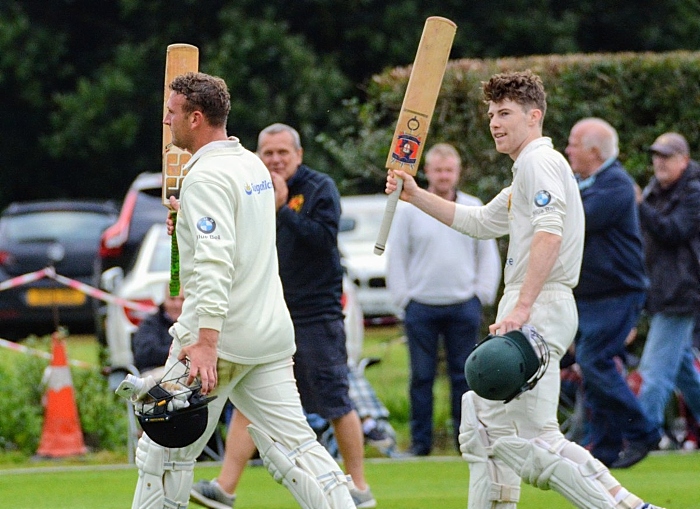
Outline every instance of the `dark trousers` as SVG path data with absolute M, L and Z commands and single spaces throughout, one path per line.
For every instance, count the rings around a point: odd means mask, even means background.
M 437 369 L 439 338 L 443 338 L 448 374 L 451 386 L 451 413 L 455 437 L 458 432 L 461 415 L 461 397 L 468 389 L 464 373 L 464 365 L 468 356 L 474 348 L 479 332 L 482 306 L 477 297 L 468 301 L 449 305 L 427 305 L 412 301 L 406 306 L 404 324 L 408 343 L 410 358 L 410 398 L 411 410 L 410 427 L 412 438 L 412 449 L 418 454 L 428 454 L 432 448 L 433 416 L 433 386 Z
M 634 441 L 648 442 L 659 435 L 645 416 L 637 400 L 615 362 L 615 356 L 624 356 L 624 342 L 632 328 L 636 327 L 644 301 L 644 292 L 634 292 L 619 296 L 597 299 L 576 298 L 579 317 L 579 332 L 576 342 L 576 360 L 582 372 L 589 430 L 588 446 L 594 456 L 608 466 L 617 458 L 624 439 Z

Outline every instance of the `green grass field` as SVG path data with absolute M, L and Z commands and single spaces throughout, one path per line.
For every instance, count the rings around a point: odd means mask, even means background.
M 0 471 L 0 498 L 7 509 L 122 509 L 130 506 L 137 475 L 134 466 L 105 466 L 24 468 Z M 468 465 L 458 458 L 436 458 L 416 460 L 368 460 L 367 473 L 380 509 L 464 509 L 467 503 Z M 698 509 L 700 505 L 700 454 L 678 453 L 652 456 L 629 470 L 615 472 L 616 476 L 629 490 L 654 503 L 670 509 Z M 263 467 L 251 467 L 246 470 L 239 488 L 236 509 L 257 508 L 280 509 L 294 509 L 298 506 L 286 489 L 276 484 Z M 519 509 L 563 509 L 572 507 L 565 499 L 551 491 L 541 491 L 524 484 Z M 219 471 L 219 463 L 199 463 L 196 468 L 196 479 L 214 477 Z
M 126 451 L 118 454 L 99 452 L 65 460 L 19 461 L 15 455 L 0 453 L 0 502 L 9 509 L 42 509 L 46 508 L 85 509 L 105 509 L 130 507 L 137 474 L 134 465 L 126 465 Z M 374 457 L 367 460 L 367 476 L 381 509 L 424 509 L 428 507 L 442 509 L 465 509 L 467 504 L 468 466 L 457 454 L 450 442 L 448 395 L 447 383 L 444 376 L 436 385 L 435 431 L 436 455 L 425 459 L 389 460 Z M 643 498 L 667 509 L 700 509 L 700 452 L 684 453 L 653 454 L 631 469 L 613 472 L 623 485 Z M 392 423 L 399 434 L 399 446 L 408 447 L 407 358 L 407 352 L 398 327 L 374 327 L 367 330 L 364 355 L 382 358 L 382 363 L 368 369 L 366 374 L 380 397 L 392 413 Z M 282 509 L 299 507 L 285 488 L 274 483 L 264 468 L 248 468 L 239 487 L 236 509 L 257 508 Z M 573 507 L 555 492 L 541 491 L 524 484 L 519 509 L 556 509 Z M 99 353 L 93 337 L 75 336 L 67 339 L 68 358 L 97 365 Z M 203 462 L 196 466 L 196 479 L 215 477 L 220 467 L 219 463 Z M 16 352 L 2 353 L 0 362 L 11 362 Z M 377 456 L 376 451 L 367 447 L 368 456 Z

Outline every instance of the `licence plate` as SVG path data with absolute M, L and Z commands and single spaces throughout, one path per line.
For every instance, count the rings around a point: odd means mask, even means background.
M 84 304 L 86 300 L 86 295 L 78 290 L 67 288 L 52 288 L 48 289 L 38 288 L 30 288 L 26 294 L 26 301 L 29 306 L 36 307 L 46 307 L 55 305 L 60 306 L 79 306 Z

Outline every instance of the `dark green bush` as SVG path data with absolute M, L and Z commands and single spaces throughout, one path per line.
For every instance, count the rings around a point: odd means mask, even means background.
M 0 364 L 0 386 L 4 388 L 0 393 L 0 409 L 2 409 L 2 419 L 0 419 L 0 450 L 17 451 L 26 454 L 33 454 L 37 450 L 42 429 L 43 415 L 41 381 L 44 369 L 47 364 L 46 360 L 22 355 L 17 362 L 10 365 L 4 363 Z
M 108 385 L 106 378 L 96 369 L 73 369 L 72 373 L 79 415 L 86 445 L 95 450 L 118 450 L 126 447 L 128 433 L 127 412 L 126 405 L 123 399 L 115 395 Z

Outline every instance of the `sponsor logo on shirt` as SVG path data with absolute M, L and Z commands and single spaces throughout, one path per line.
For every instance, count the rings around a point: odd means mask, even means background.
M 206 234 L 209 234 L 214 232 L 216 228 L 216 223 L 214 219 L 210 217 L 203 217 L 199 219 L 196 226 L 199 231 Z
M 540 190 L 535 194 L 534 202 L 537 207 L 543 207 L 549 204 L 551 200 L 551 195 L 548 191 L 544 190 Z
M 534 200 L 534 204 L 539 208 L 534 210 L 532 215 L 535 216 L 541 215 L 550 212 L 554 211 L 554 207 L 549 205 L 551 201 L 551 194 L 545 190 L 541 190 L 536 193 Z
M 196 224 L 196 228 L 204 235 L 198 235 L 197 237 L 201 239 L 220 239 L 220 235 L 213 235 L 213 233 L 217 228 L 216 222 L 213 218 L 205 216 L 199 219 Z
M 273 189 L 273 185 L 271 180 L 266 179 L 259 183 L 245 183 L 244 190 L 247 195 L 259 194 L 264 191 Z

